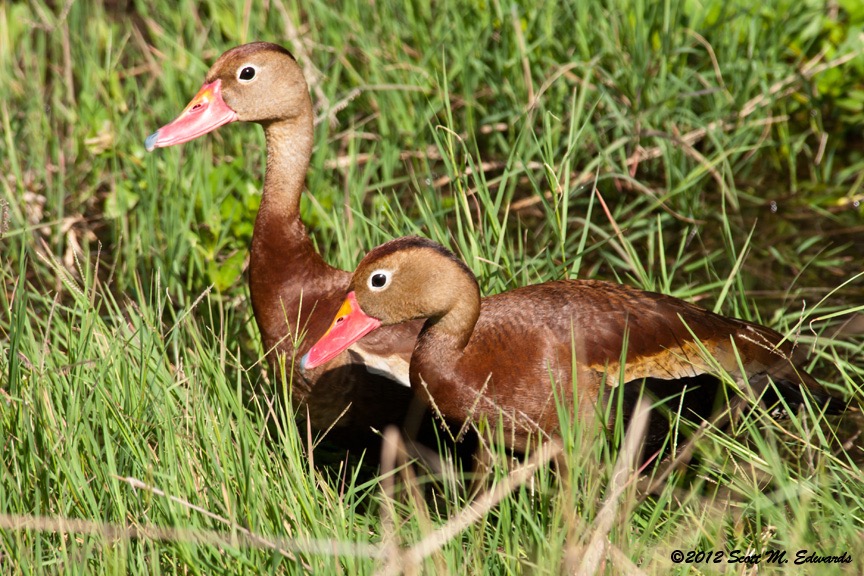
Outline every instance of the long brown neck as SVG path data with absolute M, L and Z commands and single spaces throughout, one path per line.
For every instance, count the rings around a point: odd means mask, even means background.
M 447 391 L 449 386 L 462 386 L 458 367 L 479 320 L 480 298 L 479 288 L 471 277 L 471 282 L 459 282 L 460 278 L 452 278 L 459 283 L 454 285 L 455 298 L 451 300 L 444 314 L 427 320 L 418 337 L 410 362 L 410 376 L 412 387 L 417 391 L 421 391 L 421 398 L 425 398 L 428 392 L 437 404 L 442 399 L 435 396 L 441 391 Z M 465 406 L 460 407 L 453 406 L 448 413 L 452 415 L 461 414 Z M 453 400 L 448 393 L 446 401 Z
M 281 340 L 280 350 L 292 351 L 291 342 L 301 308 L 303 317 L 307 316 L 315 302 L 333 290 L 334 285 L 347 284 L 347 273 L 338 271 L 327 265 L 315 249 L 299 216 L 299 205 L 313 145 L 311 102 L 308 113 L 290 119 L 272 122 L 264 125 L 267 144 L 267 161 L 263 194 L 253 233 L 249 270 L 251 298 L 255 315 L 265 346 L 268 351 Z
M 264 124 L 267 149 L 267 160 L 262 200 L 255 226 L 255 235 L 265 231 L 269 233 L 284 226 L 284 223 L 299 218 L 299 205 L 313 146 L 313 129 L 310 109 L 310 114 Z

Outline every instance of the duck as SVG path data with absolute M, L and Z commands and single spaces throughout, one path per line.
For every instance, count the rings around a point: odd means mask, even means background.
M 369 251 L 356 268 L 344 300 L 327 332 L 301 359 L 302 368 L 312 371 L 371 333 L 402 322 L 424 320 L 410 360 L 410 385 L 427 403 L 452 421 L 474 422 L 481 418 L 503 423 L 506 447 L 523 451 L 531 437 L 554 437 L 560 433 L 559 405 L 572 407 L 577 418 L 596 413 L 596 403 L 610 390 L 621 384 L 631 401 L 645 389 L 656 396 L 675 397 L 688 389 L 693 413 L 705 418 L 715 406 L 715 396 L 705 386 L 724 371 L 742 385 L 749 384 L 757 398 L 772 381 L 791 403 L 802 403 L 806 391 L 819 402 L 839 403 L 801 365 L 799 350 L 779 333 L 761 325 L 715 314 L 678 298 L 601 280 L 567 279 L 526 286 L 483 298 L 473 272 L 452 252 L 431 240 L 413 236 L 392 240 Z M 666 432 L 652 425 L 654 435 Z
M 251 239 L 248 272 L 251 306 L 272 371 L 281 378 L 283 362 L 287 381 L 291 382 L 291 398 L 298 417 L 307 418 L 316 431 L 342 430 L 349 439 L 357 431 L 379 430 L 388 424 L 401 424 L 412 401 L 408 368 L 413 345 L 422 323 L 396 325 L 339 353 L 325 368 L 300 371 L 297 360 L 322 336 L 342 302 L 351 274 L 328 264 L 317 251 L 300 216 L 300 201 L 313 148 L 313 107 L 302 69 L 290 51 L 279 45 L 266 42 L 254 42 L 229 49 L 217 59 L 205 76 L 204 84 L 177 118 L 147 137 L 145 144 L 147 151 L 189 142 L 232 122 L 247 122 L 263 126 L 266 142 L 266 164 L 262 196 Z

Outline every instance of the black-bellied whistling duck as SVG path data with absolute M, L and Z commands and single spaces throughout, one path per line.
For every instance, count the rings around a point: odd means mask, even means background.
M 577 376 L 578 414 L 591 409 L 605 387 L 648 380 L 671 383 L 659 388 L 667 393 L 681 392 L 682 383 L 698 383 L 700 376 L 717 374 L 717 365 L 741 382 L 766 385 L 768 376 L 795 401 L 801 399 L 800 385 L 806 387 L 818 400 L 830 400 L 825 390 L 795 362 L 793 346 L 778 333 L 766 327 L 718 315 L 676 298 L 603 281 L 563 280 L 528 286 L 481 299 L 477 281 L 467 266 L 452 253 L 430 240 L 407 236 L 379 246 L 365 256 L 354 273 L 347 296 L 330 329 L 301 360 L 305 369 L 315 369 L 376 328 L 415 319 L 426 319 L 411 357 L 410 374 L 412 387 L 445 416 L 458 421 L 483 415 L 496 419 L 501 415 L 512 448 L 523 449 L 529 431 L 555 434 L 559 424 L 555 395 L 567 406 L 574 406 L 573 375 Z M 714 397 L 698 400 L 712 408 Z
M 342 301 L 350 279 L 350 273 L 330 267 L 315 250 L 298 212 L 313 145 L 313 110 L 304 75 L 291 53 L 276 44 L 257 42 L 236 47 L 224 53 L 207 72 L 204 85 L 179 116 L 146 139 L 147 150 L 184 143 L 234 121 L 261 123 L 266 135 L 267 157 L 263 194 L 254 229 L 250 252 L 249 275 L 251 299 L 255 317 L 272 365 L 284 354 L 288 374 L 301 355 L 324 333 Z M 379 331 L 378 337 L 353 347 L 324 368 L 293 373 L 293 399 L 305 416 L 307 407 L 313 427 L 325 429 L 335 422 L 337 427 L 355 429 L 401 422 L 411 397 L 408 381 L 408 364 L 420 322 Z M 305 338 L 297 350 L 293 341 L 305 332 Z

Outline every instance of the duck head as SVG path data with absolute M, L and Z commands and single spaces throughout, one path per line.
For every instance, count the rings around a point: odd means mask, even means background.
M 476 279 L 468 267 L 452 253 L 436 243 L 419 237 L 403 237 L 384 244 L 370 251 L 359 264 L 352 278 L 348 294 L 329 329 L 301 360 L 301 368 L 307 370 L 322 365 L 376 328 L 417 319 L 428 319 L 426 326 L 439 325 L 443 328 L 452 327 L 455 337 L 461 341 L 467 341 L 479 314 L 480 294 Z
M 236 121 L 258 122 L 265 125 L 271 122 L 295 118 L 309 111 L 311 105 L 305 80 L 302 71 L 291 53 L 277 44 L 256 42 L 234 48 L 224 53 L 213 65 L 208 72 L 204 84 L 196 95 L 177 118 L 148 137 L 145 142 L 147 150 L 184 143 L 212 131 L 225 124 Z

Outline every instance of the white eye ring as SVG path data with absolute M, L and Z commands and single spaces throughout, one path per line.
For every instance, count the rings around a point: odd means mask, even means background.
M 369 276 L 366 284 L 371 291 L 376 292 L 385 290 L 390 284 L 392 277 L 392 272 L 389 270 L 383 269 L 374 270 Z
M 252 64 L 247 63 L 240 66 L 237 71 L 237 78 L 239 82 L 244 83 L 248 83 L 254 81 L 257 77 L 259 71 L 258 67 Z M 252 69 L 252 76 L 245 78 L 242 77 L 248 69 Z

